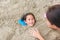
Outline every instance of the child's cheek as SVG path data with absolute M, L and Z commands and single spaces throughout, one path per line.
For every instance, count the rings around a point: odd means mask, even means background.
M 51 27 L 51 25 L 49 21 L 47 19 L 47 23 L 48 27 Z

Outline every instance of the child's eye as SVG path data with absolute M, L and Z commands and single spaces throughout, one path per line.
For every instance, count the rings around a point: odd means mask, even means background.
M 27 19 L 30 20 L 35 20 L 33 19 Z
M 30 20 L 29 18 L 28 20 Z
M 35 19 L 30 19 L 33 20 Z

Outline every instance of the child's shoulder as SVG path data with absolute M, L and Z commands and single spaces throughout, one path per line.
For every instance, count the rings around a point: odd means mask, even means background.
M 53 40 L 54 39 L 55 40 L 59 38 L 60 37 L 60 33 L 55 30 L 50 30 L 45 36 L 46 39 Z
M 53 35 L 59 35 L 60 33 L 56 30 L 51 30 L 46 34 Z

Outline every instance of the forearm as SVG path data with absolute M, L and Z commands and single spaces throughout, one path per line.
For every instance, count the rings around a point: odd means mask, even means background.
M 44 40 L 44 39 L 40 34 L 38 38 L 40 40 Z

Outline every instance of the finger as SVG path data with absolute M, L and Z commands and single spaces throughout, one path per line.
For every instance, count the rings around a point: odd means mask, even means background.
M 38 32 L 37 28 L 33 29 L 37 32 Z

